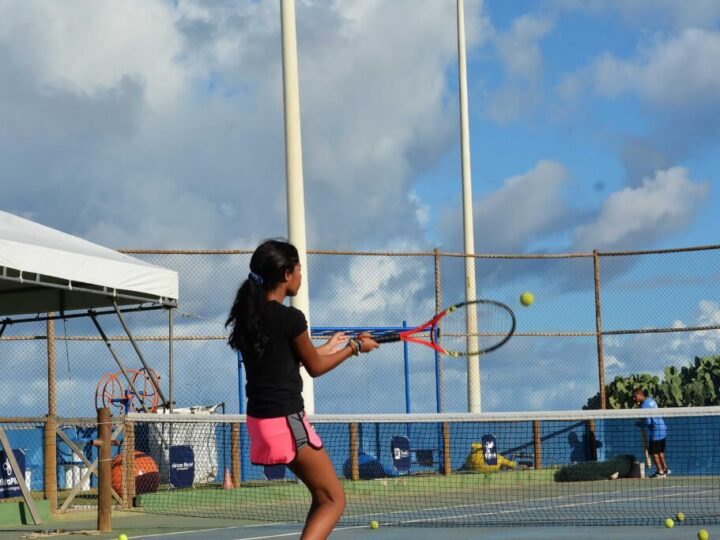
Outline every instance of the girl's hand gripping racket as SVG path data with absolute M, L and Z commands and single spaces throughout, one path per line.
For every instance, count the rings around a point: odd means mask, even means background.
M 501 302 L 490 300 L 475 300 L 456 304 L 447 308 L 420 326 L 405 331 L 374 335 L 373 339 L 378 343 L 402 341 L 417 343 L 430 347 L 442 354 L 454 357 L 480 355 L 497 349 L 504 345 L 514 334 L 516 326 L 515 316 L 511 308 Z M 471 326 L 476 326 L 477 332 L 468 333 L 468 320 Z M 440 327 L 442 331 L 442 340 L 440 340 Z M 427 334 L 427 338 L 419 336 Z

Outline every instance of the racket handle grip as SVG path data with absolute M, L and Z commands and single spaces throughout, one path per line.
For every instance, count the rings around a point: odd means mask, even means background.
M 378 343 L 385 343 L 396 342 L 401 340 L 400 334 L 396 332 L 391 332 L 393 333 L 389 333 L 372 336 L 373 340 Z

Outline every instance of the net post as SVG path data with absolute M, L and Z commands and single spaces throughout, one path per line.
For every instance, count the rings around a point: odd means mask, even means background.
M 55 416 L 50 415 L 46 417 L 44 424 L 43 442 L 44 482 L 44 497 L 48 502 L 51 513 L 57 513 L 57 437 L 56 433 L 57 429 L 57 421 Z
M 98 501 L 97 530 L 101 532 L 111 532 L 112 526 L 111 460 L 111 414 L 109 408 L 98 408 L 97 413 L 99 454 L 98 457 Z
M 542 469 L 542 444 L 540 424 L 540 420 L 533 420 L 533 435 L 534 457 L 534 468 L 538 470 Z
M 355 422 L 349 424 L 350 444 L 350 458 L 351 480 L 356 481 L 360 479 L 359 466 L 359 449 L 358 426 L 359 425 Z
M 450 424 L 447 422 L 443 422 L 442 425 L 443 454 L 443 462 L 442 473 L 445 475 L 449 475 L 452 473 L 451 454 L 451 443 Z
M 231 423 L 231 476 L 233 487 L 238 488 L 240 485 L 241 471 L 240 448 L 240 424 L 236 423 Z
M 123 458 L 121 472 L 121 480 L 123 488 L 123 508 L 130 508 L 133 506 L 134 490 L 134 461 L 135 439 L 134 421 L 125 419 L 125 436 L 123 446 Z

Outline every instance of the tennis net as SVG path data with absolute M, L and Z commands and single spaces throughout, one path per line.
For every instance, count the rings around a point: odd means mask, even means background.
M 658 524 L 682 511 L 690 524 L 720 523 L 720 406 L 695 408 L 478 414 L 392 415 L 321 415 L 309 417 L 333 462 L 346 494 L 347 506 L 342 522 L 346 525 L 369 523 L 421 526 L 616 525 Z M 125 443 L 127 468 L 113 477 L 123 481 L 135 509 L 155 513 L 268 521 L 304 521 L 310 502 L 309 493 L 284 466 L 267 467 L 251 465 L 244 415 L 167 415 L 133 414 L 127 416 L 129 438 Z M 667 428 L 666 458 L 670 472 L 665 478 L 650 478 L 657 468 L 647 466 L 644 446 L 645 420 L 662 416 Z M 150 461 L 158 465 L 149 487 L 141 484 Z

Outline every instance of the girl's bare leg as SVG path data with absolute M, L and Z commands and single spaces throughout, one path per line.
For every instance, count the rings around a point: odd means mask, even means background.
M 312 497 L 312 504 L 300 540 L 323 540 L 327 538 L 340 518 L 345 508 L 345 495 L 334 468 L 325 450 L 316 450 L 306 445 L 298 453 L 297 457 L 288 467 L 308 488 Z

